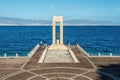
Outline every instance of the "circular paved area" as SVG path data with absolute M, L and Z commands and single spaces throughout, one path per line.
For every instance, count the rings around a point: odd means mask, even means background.
M 106 80 L 120 80 L 116 78 L 118 77 L 112 76 L 112 75 L 97 71 L 97 73 L 94 69 L 90 70 L 92 69 L 78 68 L 70 67 L 72 68 L 68 67 L 70 68 L 66 67 L 53 67 L 55 68 L 51 67 L 46 68 L 48 67 L 44 68 L 34 69 L 24 70 L 18 71 L 14 73 L 7 75 L 1 78 L 3 80 L 96 80 L 102 73 L 102 76 L 104 76 Z M 94 72 L 94 77 L 93 75 Z M 98 80 L 100 80 L 99 78 Z
M 43 50 L 45 49 L 43 48 L 39 48 L 36 52 L 29 60 L 30 61 L 26 61 L 28 62 L 24 64 L 21 68 L 21 70 L 17 70 L 17 71 L 12 73 L 12 72 L 10 73 L 9 71 L 9 74 L 4 76 L 0 78 L 0 80 L 120 80 L 119 76 L 118 76 L 119 74 L 115 76 L 114 77 L 114 73 L 108 71 L 108 73 L 105 73 L 105 70 L 110 70 L 106 68 L 107 69 L 97 69 L 97 68 L 83 53 L 79 53 L 81 52 L 75 48 L 73 51 L 74 51 L 77 57 L 80 62 L 81 63 L 71 63 L 69 64 L 65 63 L 59 64 L 61 63 L 56 63 L 52 64 L 54 63 L 39 64 L 38 61 L 41 55 Z M 116 70 L 116 71 L 120 71 L 118 70 L 120 69 Z M 114 69 L 113 71 L 115 71 Z
M 59 76 L 58 78 L 54 78 L 46 79 L 47 80 L 71 80 L 73 79 L 65 78 L 61 77 L 61 79 Z

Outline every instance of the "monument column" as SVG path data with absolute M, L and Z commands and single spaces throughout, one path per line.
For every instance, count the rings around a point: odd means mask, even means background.
M 60 25 L 60 44 L 63 45 L 63 22 L 61 20 Z
M 54 46 L 56 43 L 56 29 L 55 24 L 57 24 L 53 21 L 52 34 L 52 36 L 53 40 L 52 38 L 53 44 Z

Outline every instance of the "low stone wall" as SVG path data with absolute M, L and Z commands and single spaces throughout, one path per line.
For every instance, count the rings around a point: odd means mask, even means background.
M 48 50 L 48 47 L 46 47 L 41 56 L 38 62 L 39 63 L 43 63 Z
M 28 56 L 19 56 L 17 52 L 15 56 L 7 56 L 7 53 L 4 53 L 4 56 L 0 57 L 1 58 L 24 58 L 31 57 L 38 49 L 40 47 L 38 43 L 30 52 L 29 54 L 28 52 Z
M 79 61 L 74 54 L 74 53 L 69 47 L 68 50 L 72 57 L 74 62 L 77 63 L 79 63 Z
M 76 44 L 76 47 L 81 51 L 84 53 L 86 54 L 84 55 L 87 55 L 89 57 L 120 57 L 120 56 L 113 56 L 113 54 L 111 52 L 110 55 L 106 56 L 100 54 L 102 53 L 98 53 L 98 55 L 96 56 L 90 56 L 89 53 L 86 52 L 80 45 Z
M 98 56 L 87 56 L 90 57 L 120 57 L 120 56 L 108 56 L 110 55 L 106 56 L 98 54 Z
M 86 55 L 89 56 L 89 55 L 80 45 L 76 44 L 76 47 Z
M 5 52 L 3 57 L 2 55 L 0 58 L 28 58 L 28 56 L 19 56 L 17 52 L 15 56 L 7 56 L 7 54 Z
M 30 57 L 37 51 L 40 46 L 39 45 L 38 43 L 30 52 L 28 55 Z

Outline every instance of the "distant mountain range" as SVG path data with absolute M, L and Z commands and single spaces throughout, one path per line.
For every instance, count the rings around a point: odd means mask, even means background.
M 9 25 L 7 26 L 13 25 L 20 26 L 18 25 L 22 25 L 26 26 L 24 25 L 28 26 L 32 25 L 30 26 L 35 25 L 38 26 L 36 25 L 41 26 L 39 25 L 45 26 L 43 25 L 47 26 L 48 24 L 48 26 L 52 24 L 52 21 L 50 20 L 34 20 L 24 19 L 14 18 L 4 17 L 0 17 L 0 24 L 1 26 L 5 26 Z M 74 19 L 70 20 L 66 20 L 64 21 L 64 25 L 69 25 L 67 26 L 72 25 L 77 25 L 75 26 L 80 25 L 120 25 L 120 23 L 117 23 L 109 21 L 98 21 L 83 19 L 79 20 L 77 19 Z

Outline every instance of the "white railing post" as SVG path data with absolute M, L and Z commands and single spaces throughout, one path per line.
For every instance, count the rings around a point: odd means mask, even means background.
M 4 58 L 8 57 L 7 56 L 6 52 L 5 54 L 4 52 Z
M 68 46 L 70 46 L 70 43 L 68 43 Z
M 18 53 L 16 53 L 16 58 L 18 58 Z
M 29 57 L 30 54 L 28 52 L 27 56 Z
M 101 53 L 98 53 L 99 58 L 101 55 Z
M 110 57 L 112 57 L 112 53 L 110 53 Z

